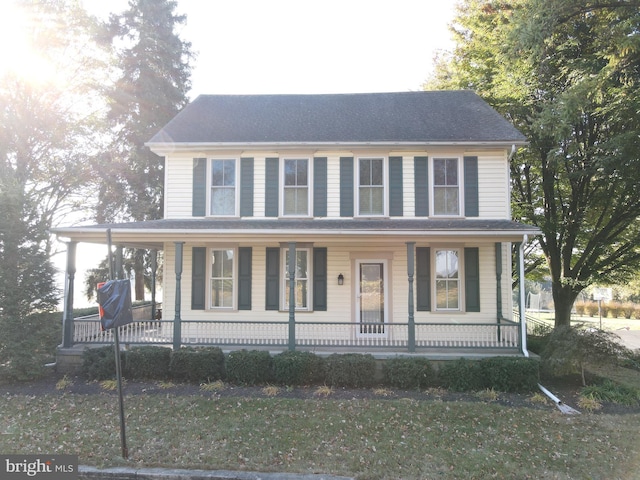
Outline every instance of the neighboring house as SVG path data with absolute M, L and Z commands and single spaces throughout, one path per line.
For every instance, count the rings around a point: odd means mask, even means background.
M 539 233 L 536 228 L 511 221 L 509 157 L 527 141 L 521 133 L 470 90 L 396 93 L 304 95 L 202 95 L 192 102 L 146 144 L 152 151 L 165 158 L 165 219 L 153 221 L 60 228 L 55 233 L 70 240 L 64 347 L 89 341 L 86 322 L 73 321 L 69 312 L 72 305 L 76 242 L 105 243 L 108 228 L 115 246 L 163 250 L 163 325 L 144 324 L 128 337 L 128 343 L 213 344 L 228 349 L 254 347 L 349 351 L 438 352 L 446 350 L 457 354 L 485 347 L 490 352 L 526 352 L 522 325 L 513 319 L 511 246 Z

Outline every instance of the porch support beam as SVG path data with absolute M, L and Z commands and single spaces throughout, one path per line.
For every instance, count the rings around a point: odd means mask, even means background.
M 67 245 L 67 258 L 64 289 L 63 322 L 63 329 L 62 348 L 70 348 L 73 344 L 74 322 L 73 315 L 74 293 L 74 282 L 76 270 L 76 252 L 77 242 L 69 242 Z
M 408 281 L 408 341 L 408 351 L 413 353 L 415 350 L 415 329 L 414 306 L 414 285 L 415 263 L 414 252 L 415 246 L 415 242 L 407 242 L 407 259 Z
M 157 250 L 153 249 L 150 253 L 151 253 L 151 320 L 154 320 L 156 317 L 156 312 L 157 308 L 156 303 L 157 272 Z
M 296 242 L 288 242 L 288 265 L 289 287 L 289 316 L 288 347 L 290 351 L 294 351 L 296 342 L 295 333 L 295 281 L 296 257 Z
M 523 240 L 519 245 L 518 252 L 519 252 L 518 259 L 519 294 L 519 308 L 520 330 L 520 334 L 521 350 L 524 356 L 528 358 L 529 354 L 527 348 L 526 322 L 525 299 L 525 279 L 524 256 L 524 249 L 528 239 L 527 235 L 524 235 Z
M 176 279 L 175 302 L 174 330 L 173 333 L 173 349 L 178 350 L 181 346 L 181 279 L 183 267 L 183 247 L 185 242 L 175 242 L 175 271 Z

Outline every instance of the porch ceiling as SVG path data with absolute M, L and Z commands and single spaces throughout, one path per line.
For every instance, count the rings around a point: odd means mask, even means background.
M 111 229 L 113 242 L 128 247 L 162 249 L 164 242 L 210 240 L 212 237 L 239 240 L 258 236 L 262 239 L 281 241 L 291 239 L 310 241 L 322 236 L 324 240 L 354 238 L 364 241 L 370 239 L 407 240 L 412 238 L 419 239 L 426 236 L 443 239 L 455 237 L 460 240 L 480 237 L 492 241 L 520 241 L 524 235 L 535 236 L 541 232 L 535 227 L 507 220 L 483 219 L 423 219 L 411 218 L 351 219 L 274 219 L 239 218 L 227 219 L 200 218 L 196 219 L 166 219 L 142 222 L 119 223 L 57 228 L 52 231 L 59 237 L 65 237 L 72 241 L 105 244 L 107 240 L 106 230 Z

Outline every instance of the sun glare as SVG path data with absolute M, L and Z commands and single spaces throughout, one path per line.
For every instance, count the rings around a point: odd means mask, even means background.
M 52 81 L 53 67 L 37 50 L 33 48 L 31 35 L 35 27 L 24 10 L 12 2 L 3 5 L 3 11 L 0 17 L 0 77 L 11 74 L 31 83 L 35 84 Z

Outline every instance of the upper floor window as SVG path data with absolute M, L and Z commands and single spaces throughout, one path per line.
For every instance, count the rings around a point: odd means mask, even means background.
M 210 249 L 210 298 L 209 303 L 211 309 L 234 309 L 235 273 L 234 263 L 235 253 L 234 249 Z
M 459 259 L 459 250 L 447 250 L 443 249 L 435 251 L 435 288 L 436 310 L 460 310 L 460 282 Z
M 212 159 L 210 163 L 210 215 L 217 216 L 232 216 L 236 215 L 236 199 L 237 195 L 236 168 L 236 159 Z
M 453 216 L 460 215 L 460 188 L 459 177 L 460 179 L 459 167 L 460 163 L 458 158 L 433 158 L 433 215 Z
M 385 215 L 385 189 L 384 158 L 360 158 L 358 161 L 358 170 L 357 174 L 358 182 L 358 214 L 362 216 L 371 215 Z
M 309 216 L 310 193 L 309 159 L 284 159 L 283 166 L 283 209 L 282 214 L 285 216 Z

